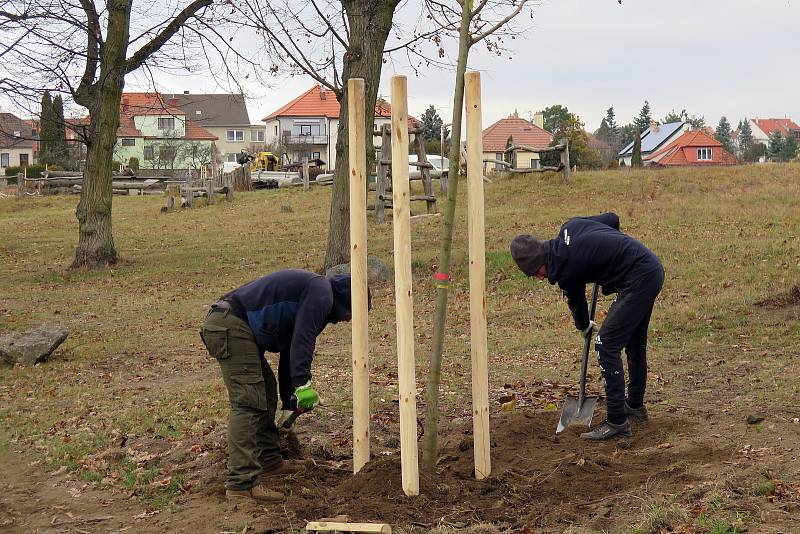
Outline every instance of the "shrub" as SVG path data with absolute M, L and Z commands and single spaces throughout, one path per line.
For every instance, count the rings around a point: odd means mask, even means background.
M 44 171 L 45 167 L 43 164 L 33 164 L 27 166 L 26 176 L 30 178 L 37 178 L 41 177 L 41 173 Z M 6 167 L 5 172 L 5 176 L 15 176 L 19 173 L 24 172 L 23 167 L 17 166 L 12 166 L 10 167 Z
M 130 157 L 128 160 L 128 168 L 135 172 L 139 170 L 139 159 L 136 157 Z

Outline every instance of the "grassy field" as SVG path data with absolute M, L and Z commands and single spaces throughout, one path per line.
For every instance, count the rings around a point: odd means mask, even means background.
M 486 187 L 486 236 L 493 444 L 500 460 L 493 479 L 505 488 L 492 499 L 518 511 L 485 513 L 483 500 L 461 514 L 413 520 L 412 508 L 374 510 L 351 503 L 357 519 L 390 521 L 402 531 L 450 530 L 556 532 L 800 532 L 800 418 L 798 377 L 800 373 L 800 305 L 790 292 L 800 281 L 800 165 L 763 165 L 731 168 L 576 173 L 568 186 L 557 176 L 500 178 Z M 300 501 L 277 510 L 232 510 L 221 496 L 224 464 L 197 465 L 196 457 L 223 458 L 227 401 L 215 362 L 209 359 L 197 333 L 210 303 L 227 290 L 268 272 L 289 267 L 319 270 L 324 256 L 330 189 L 267 190 L 237 195 L 234 202 L 162 214 L 158 197 L 114 197 L 114 235 L 121 262 L 101 272 L 66 272 L 77 242 L 76 197 L 0 198 L 0 334 L 52 323 L 69 328 L 70 336 L 49 362 L 32 368 L 0 368 L 0 463 L 20 467 L 0 472 L 9 489 L 25 492 L 38 480 L 95 496 L 112 509 L 128 510 L 130 495 L 147 516 L 137 519 L 135 531 L 296 531 L 308 520 Z M 526 413 L 555 421 L 553 407 L 575 383 L 580 342 L 559 292 L 548 284 L 526 279 L 515 267 L 507 246 L 518 232 L 551 238 L 566 218 L 604 211 L 618 212 L 623 230 L 647 244 L 663 261 L 668 276 L 651 321 L 649 402 L 654 419 L 624 447 L 579 447 L 583 458 L 530 468 L 530 481 L 541 468 L 552 474 L 543 489 L 585 476 L 593 491 L 567 496 L 576 512 L 558 517 L 516 494 L 534 495 L 532 486 L 505 473 L 503 460 L 535 455 L 524 441 L 500 441 L 509 425 Z M 345 460 L 349 444 L 349 324 L 330 326 L 319 339 L 313 372 L 327 409 L 303 417 L 309 457 Z M 456 433 L 470 412 L 468 299 L 465 198 L 463 186 L 455 232 L 453 281 L 442 388 L 443 404 Z M 390 459 L 397 451 L 393 284 L 374 287 L 370 329 L 375 449 Z M 439 218 L 412 222 L 417 378 L 422 393 L 431 338 Z M 49 519 L 9 498 L 0 498 L 0 522 L 25 532 L 46 531 Z M 392 266 L 392 224 L 374 225 L 370 214 L 369 251 Z M 650 466 L 597 510 L 590 496 L 601 497 L 614 477 L 650 457 Z M 615 468 L 584 472 L 582 460 L 609 455 Z M 516 414 L 501 413 L 498 397 L 512 393 L 517 397 Z M 531 434 L 552 435 L 553 429 L 532 423 Z M 331 492 L 318 512 L 337 508 Z M 744 423 L 751 413 L 767 416 L 761 424 Z M 120 513 L 113 514 L 121 529 L 133 521 Z M 602 296 L 598 309 L 601 319 L 611 300 Z M 592 388 L 599 388 L 597 371 L 591 370 Z M 655 485 L 659 472 L 671 482 Z M 60 502 L 57 495 L 46 495 L 45 502 Z

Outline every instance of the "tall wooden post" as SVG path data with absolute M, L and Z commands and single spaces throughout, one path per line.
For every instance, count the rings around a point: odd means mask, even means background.
M 350 181 L 349 185 L 350 207 L 350 233 L 351 255 L 353 398 L 353 469 L 356 474 L 369 461 L 370 453 L 370 435 L 369 424 L 370 414 L 368 352 L 368 307 L 366 185 L 366 145 L 364 79 L 352 78 L 348 80 L 348 117 Z M 307 160 L 304 160 L 304 175 L 307 176 Z
M 485 293 L 485 249 L 484 198 L 482 168 L 482 124 L 480 72 L 470 72 L 465 74 L 466 133 L 467 151 L 468 215 L 470 311 L 472 380 L 474 453 L 475 475 L 478 480 L 488 477 L 491 473 L 489 417 L 487 341 L 487 315 Z
M 405 76 L 397 75 L 391 78 L 392 132 L 392 188 L 395 282 L 398 376 L 402 478 L 402 485 L 405 495 L 412 496 L 419 494 L 419 480 L 414 340 L 410 227 L 410 193 L 408 148 L 409 144 L 407 101 L 407 81 Z
M 309 162 L 307 157 L 304 157 L 302 163 L 302 171 L 303 187 L 306 191 L 309 187 Z M 351 168 L 352 170 L 352 163 Z M 352 174 L 351 179 L 352 181 Z

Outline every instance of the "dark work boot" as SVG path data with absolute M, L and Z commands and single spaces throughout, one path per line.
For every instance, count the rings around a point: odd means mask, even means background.
M 643 405 L 637 408 L 633 408 L 629 405 L 627 399 L 624 404 L 624 412 L 627 417 L 635 421 L 640 422 L 646 422 L 648 419 L 648 413 L 646 407 Z
M 616 437 L 631 437 L 632 433 L 630 425 L 627 420 L 621 424 L 613 424 L 606 420 L 590 432 L 581 434 L 581 438 L 589 440 L 607 440 Z

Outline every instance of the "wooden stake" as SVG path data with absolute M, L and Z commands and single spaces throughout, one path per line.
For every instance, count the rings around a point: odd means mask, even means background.
M 368 310 L 366 186 L 366 146 L 364 80 L 359 78 L 350 78 L 348 82 L 348 118 L 350 181 L 349 187 L 350 207 L 351 279 L 353 385 L 353 469 L 355 474 L 370 460 L 370 438 L 369 423 L 370 415 L 368 352 Z M 304 160 L 304 176 L 307 177 L 307 160 Z
M 392 184 L 395 284 L 398 372 L 402 478 L 402 485 L 405 495 L 412 496 L 419 494 L 419 469 L 418 462 L 416 394 L 413 319 L 410 225 L 410 190 L 408 156 L 408 143 L 407 81 L 405 76 L 398 75 L 391 77 L 392 133 Z
M 487 338 L 487 315 L 485 295 L 485 247 L 484 198 L 482 168 L 482 124 L 480 72 L 470 72 L 465 74 L 466 135 L 467 149 L 468 216 L 470 309 L 472 377 L 474 451 L 475 474 L 477 479 L 484 479 L 491 474 L 489 417 Z
M 309 189 L 309 165 L 308 158 L 304 156 L 302 164 L 302 171 L 303 187 L 305 190 Z M 351 168 L 352 170 L 352 163 Z M 363 131 L 363 126 L 362 129 Z

